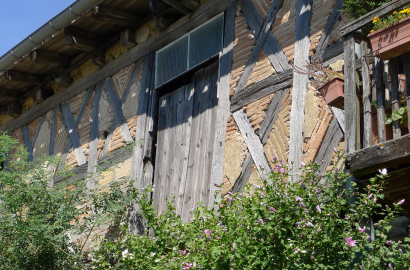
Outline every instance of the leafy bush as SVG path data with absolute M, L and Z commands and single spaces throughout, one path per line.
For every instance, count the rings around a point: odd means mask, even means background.
M 351 20 L 355 20 L 381 6 L 391 1 L 389 0 L 345 0 L 345 3 L 344 3 L 347 14 L 347 15 Z
M 397 213 L 403 201 L 398 202 L 393 208 L 381 205 L 382 193 L 387 176 L 385 169 L 361 192 L 354 192 L 356 202 L 352 202 L 353 189 L 345 189 L 349 175 L 335 169 L 324 175 L 319 175 L 319 164 L 309 164 L 303 167 L 303 174 L 301 182 L 294 183 L 286 172 L 286 168 L 281 161 L 275 161 L 276 168 L 268 181 L 261 181 L 260 185 L 247 185 L 244 196 L 229 193 L 220 205 L 216 204 L 216 209 L 200 207 L 194 212 L 192 222 L 184 224 L 176 213 L 172 202 L 168 202 L 168 209 L 158 216 L 153 209 L 151 203 L 147 198 L 151 188 L 138 195 L 143 217 L 147 222 L 150 233 L 143 235 L 127 234 L 117 241 L 105 241 L 93 255 L 95 269 L 352 269 L 409 269 L 409 245 L 402 243 L 389 241 L 386 236 L 390 229 L 389 222 Z M 381 213 L 385 218 L 378 221 L 375 240 L 370 242 L 368 234 L 369 216 Z
M 59 174 L 72 179 L 68 182 L 62 183 L 50 188 L 48 183 L 56 175 L 47 168 L 57 167 L 60 159 L 47 157 L 37 160 L 33 163 L 27 162 L 27 154 L 24 148 L 11 138 L 3 134 L 0 138 L 0 164 L 6 160 L 9 152 L 14 153 L 9 157 L 13 160 L 5 171 L 0 169 L 0 236 L 0 269 L 85 269 L 84 262 L 90 250 L 85 249 L 85 244 L 96 227 L 118 220 L 125 211 L 128 203 L 132 198 L 133 194 L 123 192 L 121 183 L 115 183 L 110 187 L 110 191 L 98 192 L 91 192 L 84 187 L 85 180 L 76 181 L 74 175 L 64 171 Z M 74 235 L 83 235 L 86 239 L 77 243 L 70 242 L 69 234 Z

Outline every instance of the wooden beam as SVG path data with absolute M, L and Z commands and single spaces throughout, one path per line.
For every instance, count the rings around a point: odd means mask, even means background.
M 68 102 L 61 104 L 61 107 L 62 111 L 68 131 L 74 150 L 77 161 L 80 166 L 86 163 L 87 162 L 81 145 L 80 138 L 77 131 L 77 126 L 74 120 L 74 117 L 72 113 Z
M 210 0 L 205 3 L 197 10 L 175 22 L 172 26 L 165 31 L 157 34 L 145 42 L 138 45 L 95 72 L 84 78 L 80 79 L 63 91 L 57 93 L 39 105 L 34 107 L 16 119 L 12 120 L 8 122 L 0 128 L 1 131 L 16 129 L 30 123 L 43 114 L 53 109 L 56 105 L 77 95 L 86 89 L 93 86 L 99 82 L 124 68 L 129 66 L 145 56 L 149 52 L 158 50 L 179 38 L 224 11 L 228 5 L 236 0 L 229 0 L 224 1 L 216 0 Z
M 245 142 L 254 162 L 259 172 L 260 176 L 263 180 L 268 180 L 268 175 L 271 171 L 269 163 L 264 153 L 264 149 L 259 137 L 255 133 L 253 128 L 244 110 L 240 110 L 232 114 Z
M 104 82 L 100 82 L 97 86 L 94 94 L 94 98 L 92 111 L 91 134 L 89 147 L 88 170 L 87 168 L 88 173 L 95 174 L 97 170 L 96 169 L 98 155 L 98 148 L 97 150 L 99 139 L 99 104 L 103 89 Z M 92 191 L 95 187 L 95 178 L 94 176 L 88 179 L 87 186 Z
M 215 135 L 213 149 L 211 180 L 208 203 L 208 207 L 215 207 L 214 202 L 220 202 L 221 198 L 219 193 L 216 198 L 214 197 L 216 189 L 215 184 L 220 185 L 223 180 L 223 171 L 225 138 L 227 121 L 230 114 L 230 103 L 229 98 L 231 74 L 233 59 L 233 46 L 235 31 L 236 7 L 236 2 L 231 3 L 225 11 L 224 47 L 222 54 L 219 60 L 219 80 L 217 92 L 218 99 L 217 116 L 215 123 Z
M 64 86 L 62 87 L 67 87 L 71 85 L 72 83 L 72 79 L 69 71 L 66 71 L 56 77 L 55 80 L 55 82 L 59 85 Z
M 67 45 L 68 45 L 74 48 L 85 51 L 92 51 L 101 45 L 103 42 L 100 38 L 94 35 L 83 30 L 70 27 L 68 28 L 64 28 L 65 37 Z
M 101 68 L 102 67 L 106 64 L 105 59 L 105 52 L 104 50 L 100 50 L 100 51 L 96 53 L 96 55 L 93 59 L 92 61 L 94 65 L 95 65 Z
M 378 139 L 378 143 L 381 143 L 386 141 L 385 118 L 385 105 L 384 107 L 385 99 L 385 90 L 383 81 L 384 65 L 383 61 L 381 59 L 377 58 L 375 60 L 375 64 L 373 69 L 375 88 L 376 86 L 377 104 L 377 117 Z
M 130 133 L 128 125 L 123 113 L 122 108 L 122 106 L 119 100 L 111 78 L 108 78 L 105 82 L 105 87 L 107 91 L 111 104 L 114 109 L 115 113 L 115 117 L 117 121 L 120 126 L 122 133 L 126 142 L 129 143 L 133 141 L 133 139 Z
M 404 66 L 404 70 L 406 81 L 405 89 L 406 95 L 406 102 L 408 110 L 407 109 L 408 124 L 410 121 L 410 109 L 409 111 L 410 105 L 410 53 L 408 53 L 403 56 Z M 410 134 L 410 125 L 408 125 L 408 128 Z
M 44 81 L 45 77 L 45 76 L 34 74 L 16 71 L 10 70 L 8 72 L 7 70 L 4 74 L 6 80 L 22 82 L 37 84 L 37 83 L 41 83 Z
M 232 97 L 231 102 L 231 111 L 235 111 L 252 102 L 264 97 L 277 91 L 285 89 L 291 87 L 293 83 L 293 70 L 291 70 L 278 74 L 272 75 L 265 79 L 252 85 L 247 87 L 241 92 Z
M 371 116 L 372 112 L 371 105 L 371 87 L 369 67 L 366 57 L 361 57 L 362 76 L 363 98 L 363 126 L 364 124 L 363 130 L 363 148 L 370 147 L 372 144 L 372 123 Z M 367 55 L 370 50 L 368 49 L 367 42 L 361 41 L 361 49 L 362 55 Z
M 33 162 L 33 148 L 30 137 L 29 131 L 27 126 L 23 126 L 25 127 L 22 127 L 23 136 L 26 149 L 28 153 L 28 156 L 29 162 Z
M 265 43 L 263 49 L 275 70 L 279 73 L 292 68 L 292 67 L 288 62 L 287 58 L 282 49 L 271 32 L 269 32 Z M 243 13 L 245 17 L 255 36 L 259 33 L 264 21 L 259 12 L 251 0 L 241 0 L 241 4 Z
M 265 42 L 268 35 L 272 31 L 270 31 L 277 14 L 282 6 L 284 0 L 278 0 L 273 2 L 266 16 L 265 20 L 260 29 L 255 47 L 254 47 L 250 57 L 245 67 L 245 69 L 240 79 L 235 92 L 240 93 L 244 89 L 255 66 Z
M 345 37 L 353 33 L 368 24 L 372 23 L 372 22 L 375 17 L 381 17 L 410 3 L 410 0 L 393 0 L 384 5 L 366 14 L 354 21 L 344 26 L 341 30 L 343 36 Z
M 285 99 L 289 92 L 289 89 L 287 89 L 276 93 L 272 99 L 267 112 L 265 119 L 262 123 L 260 129 L 259 136 L 263 145 L 265 144 L 273 128 L 273 126 L 276 121 L 278 117 L 283 100 Z M 250 154 L 248 154 L 243 164 L 241 173 L 236 180 L 234 185 L 231 191 L 236 193 L 242 191 L 246 185 L 252 172 L 253 167 L 255 164 Z
M 307 90 L 307 86 L 309 79 L 307 74 L 302 74 L 294 71 L 293 78 L 292 101 L 290 121 L 290 131 L 288 164 L 289 163 L 292 180 L 290 181 L 299 181 L 300 177 L 303 152 L 303 146 L 304 140 L 302 127 L 304 122 L 304 111 L 305 97 Z M 301 69 L 305 69 L 306 64 L 309 63 L 310 31 L 310 26 L 312 14 L 312 0 L 297 0 L 296 7 L 295 45 L 295 52 L 294 57 L 295 61 L 294 65 Z
M 410 155 L 408 149 L 410 149 L 410 135 L 404 135 L 402 137 L 378 144 L 368 148 L 360 150 L 346 156 L 346 166 L 355 177 L 359 177 L 374 173 L 379 169 L 392 167 L 396 167 L 402 164 L 410 162 Z
M 49 156 L 53 156 L 54 155 L 55 139 L 56 122 L 57 116 L 58 107 L 55 107 L 53 111 L 52 125 L 51 132 L 50 141 Z
M 134 31 L 130 29 L 125 29 L 127 30 L 122 31 L 120 35 L 120 44 L 128 49 L 130 49 L 135 46 L 136 46 L 135 39 L 135 31 Z
M 343 133 L 340 127 L 336 118 L 334 118 L 330 124 L 327 131 L 319 150 L 319 151 L 315 160 L 317 164 L 321 164 L 320 170 L 319 173 L 322 174 L 325 172 L 331 161 L 334 150 L 340 142 L 340 141 L 343 137 Z
M 138 23 L 140 18 L 141 17 L 136 14 L 128 11 L 110 7 L 102 5 L 97 5 L 94 9 L 93 17 L 98 21 L 106 22 L 109 23 L 122 26 L 136 26 Z
M 324 52 L 327 47 L 331 36 L 331 32 L 332 32 L 336 24 L 340 19 L 341 15 L 341 12 L 344 8 L 344 1 L 346 0 L 337 0 L 337 1 L 329 18 L 325 27 L 325 29 L 320 39 L 314 59 L 318 59 L 322 58 Z
M 166 17 L 163 16 L 159 17 L 154 17 L 153 26 L 154 29 L 163 31 L 167 29 L 172 23 L 171 19 L 170 19 Z
M 17 100 L 20 96 L 18 92 L 14 90 L 4 89 L 0 89 L 0 100 L 4 100 L 8 102 L 13 102 Z
M 20 103 L 16 102 L 12 102 L 12 103 L 8 105 L 6 111 L 7 109 L 7 114 L 13 117 L 19 117 L 17 116 L 21 115 L 22 109 L 22 107 Z
M 188 8 L 192 10 L 195 10 L 200 7 L 201 3 L 200 2 L 202 1 L 198 0 L 184 0 L 184 5 Z
M 350 154 L 356 151 L 356 144 L 357 146 L 356 137 L 357 133 L 356 124 L 357 105 L 356 102 L 357 97 L 356 90 L 356 69 L 355 46 L 355 41 L 352 35 L 346 39 L 344 47 L 344 61 L 345 59 L 344 68 L 344 88 L 345 96 L 344 100 L 345 118 L 345 142 L 346 154 Z
M 64 67 L 68 67 L 69 65 L 70 60 L 68 56 L 66 56 L 56 53 L 44 51 L 36 50 L 31 52 L 31 60 L 36 63 L 41 63 L 58 65 Z
M 174 0 L 161 0 L 164 2 L 168 4 L 173 7 L 173 8 L 177 10 L 185 15 L 190 14 L 192 10 L 187 7 L 179 2 L 180 1 Z
M 345 130 L 345 117 L 344 110 L 341 109 L 336 107 L 330 106 L 330 108 L 333 114 L 337 120 L 339 126 L 343 132 L 344 134 Z
M 400 109 L 399 98 L 398 87 L 399 89 L 398 72 L 398 58 L 394 58 L 396 59 L 391 59 L 388 64 L 388 74 L 390 75 L 391 93 L 391 98 L 392 112 L 398 111 Z M 400 125 L 399 121 L 393 121 L 392 129 L 393 131 L 393 138 L 398 138 L 401 136 L 401 132 Z

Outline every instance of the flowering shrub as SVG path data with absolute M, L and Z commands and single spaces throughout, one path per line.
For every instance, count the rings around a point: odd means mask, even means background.
M 388 172 L 384 169 L 360 192 L 354 192 L 355 202 L 349 205 L 354 191 L 345 188 L 349 176 L 335 168 L 324 175 L 319 175 L 319 165 L 311 163 L 303 166 L 303 175 L 300 182 L 294 183 L 287 173 L 287 168 L 279 161 L 275 161 L 275 168 L 268 181 L 261 181 L 259 185 L 248 185 L 244 191 L 244 195 L 228 193 L 220 205 L 216 204 L 216 208 L 199 207 L 194 211 L 192 221 L 187 224 L 182 223 L 172 203 L 168 202 L 168 209 L 159 215 L 155 213 L 148 198 L 149 189 L 137 196 L 142 210 L 142 217 L 146 219 L 149 233 L 142 235 L 126 234 L 122 240 L 103 242 L 94 255 L 94 269 L 295 269 L 409 269 L 409 245 L 388 240 L 387 235 L 390 229 L 389 222 L 397 213 L 403 200 L 390 207 L 381 205 L 382 193 Z M 376 225 L 376 239 L 371 242 L 368 235 L 369 227 L 369 217 L 376 214 L 385 216 Z
M 410 15 L 410 7 L 406 7 L 399 11 L 395 11 L 390 15 L 380 19 L 379 17 L 375 17 L 373 20 L 373 24 L 374 24 L 373 28 L 370 32 L 372 33 L 380 29 L 388 27 L 393 25 L 399 22 Z

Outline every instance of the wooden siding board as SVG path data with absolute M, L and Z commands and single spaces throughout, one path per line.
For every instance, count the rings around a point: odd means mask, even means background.
M 289 145 L 293 145 L 289 149 L 289 158 L 288 163 L 294 165 L 290 168 L 293 180 L 298 181 L 300 172 L 300 165 L 302 161 L 303 151 L 303 135 L 302 128 L 304 120 L 304 109 L 305 97 L 307 90 L 307 84 L 309 79 L 307 74 L 301 74 L 295 71 L 293 75 L 292 105 L 291 110 L 290 137 Z M 296 6 L 297 12 L 295 30 L 295 51 L 294 56 L 295 62 L 295 66 L 302 68 L 309 62 L 310 32 L 310 26 L 312 15 L 312 0 L 297 0 L 297 4 Z

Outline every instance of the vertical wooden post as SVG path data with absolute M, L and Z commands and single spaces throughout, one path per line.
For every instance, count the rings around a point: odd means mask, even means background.
M 385 89 L 383 84 L 384 70 L 384 65 L 383 61 L 378 58 L 375 58 L 374 71 L 373 69 L 374 75 L 374 79 L 376 88 L 377 100 L 377 115 L 378 137 L 378 143 L 381 143 L 386 141 L 385 118 L 384 99 L 385 101 Z
M 407 111 L 408 120 L 410 123 L 410 53 L 404 55 L 404 66 L 406 85 L 405 84 L 406 97 L 406 101 L 408 110 Z M 408 125 L 408 128 L 410 134 L 410 125 Z
M 344 57 L 345 61 L 344 68 L 345 80 L 344 85 L 345 97 L 344 101 L 345 115 L 345 146 L 346 154 L 350 154 L 356 151 L 356 112 L 356 98 L 356 74 L 355 51 L 355 40 L 353 35 L 349 35 L 346 40 L 344 44 Z
M 400 108 L 398 90 L 399 85 L 398 78 L 398 58 L 394 58 L 389 61 L 389 72 L 391 83 L 391 95 L 392 113 L 399 110 Z M 393 133 L 393 139 L 395 139 L 401 137 L 401 132 L 400 125 L 399 121 L 393 121 L 393 127 L 392 125 Z
M 291 146 L 289 150 L 289 159 L 288 161 L 291 167 L 291 175 L 293 175 L 293 181 L 298 181 L 302 159 L 303 151 L 303 135 L 302 128 L 304 120 L 304 104 L 308 81 L 308 75 L 299 73 L 294 70 L 293 77 L 292 104 L 291 109 L 290 138 L 289 145 Z M 308 0 L 297 0 L 296 15 L 295 38 L 295 64 L 298 68 L 303 69 L 309 61 L 310 33 L 310 25 L 312 14 L 312 1 Z
M 225 13 L 224 47 L 219 60 L 219 80 L 217 88 L 218 104 L 217 120 L 215 124 L 215 136 L 213 148 L 213 155 L 210 190 L 208 204 L 209 207 L 214 207 L 214 202 L 220 202 L 221 198 L 220 192 L 216 197 L 214 196 L 216 189 L 214 184 L 221 185 L 223 178 L 223 163 L 224 158 L 223 153 L 224 152 L 226 128 L 228 118 L 230 114 L 230 102 L 229 97 L 231 73 L 232 65 L 234 34 L 235 29 L 236 9 L 237 4 L 234 2 L 228 6 Z
M 368 52 L 367 42 L 363 41 L 361 42 L 362 60 L 361 58 L 362 67 L 362 75 L 363 97 L 363 111 L 364 115 L 363 119 L 364 125 L 364 131 L 363 148 L 371 147 L 372 143 L 372 133 L 371 110 L 371 100 L 370 77 L 369 66 L 367 60 L 365 56 Z

